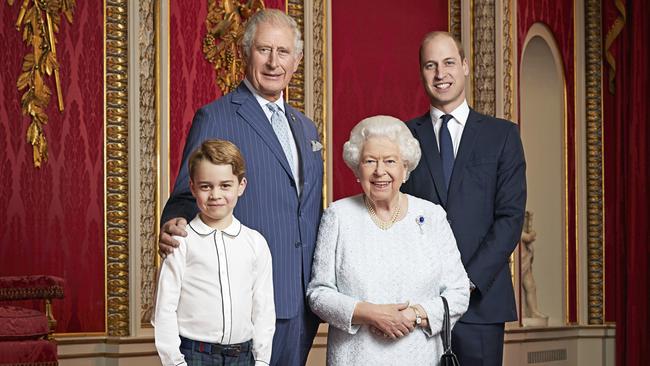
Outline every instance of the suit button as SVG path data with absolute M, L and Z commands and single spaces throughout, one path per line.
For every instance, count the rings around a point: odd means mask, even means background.
M 295 187 L 295 183 L 293 179 L 290 179 L 290 185 L 291 187 Z
M 452 219 L 451 218 L 447 218 L 448 223 L 451 225 L 452 223 Z
M 300 248 L 302 245 L 302 243 L 300 242 L 296 242 L 295 244 L 295 248 Z

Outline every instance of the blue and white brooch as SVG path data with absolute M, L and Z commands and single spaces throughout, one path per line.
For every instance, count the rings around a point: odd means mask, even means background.
M 423 226 L 425 223 L 425 217 L 422 215 L 418 215 L 416 218 L 416 222 L 419 227 L 421 235 L 422 233 L 423 235 Z

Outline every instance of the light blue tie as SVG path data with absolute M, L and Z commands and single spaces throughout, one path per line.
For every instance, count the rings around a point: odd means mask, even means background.
M 443 173 L 445 181 L 446 188 L 449 189 L 450 179 L 452 174 L 454 163 L 454 156 L 453 145 L 450 133 L 448 129 L 448 123 L 454 116 L 448 114 L 441 116 L 442 124 L 439 131 L 439 139 L 440 155 L 442 163 Z
M 282 110 L 274 103 L 268 103 L 267 106 L 272 113 L 270 120 L 273 129 L 281 145 L 290 167 L 293 176 L 297 177 L 294 167 L 293 155 L 291 149 L 291 134 L 288 121 Z

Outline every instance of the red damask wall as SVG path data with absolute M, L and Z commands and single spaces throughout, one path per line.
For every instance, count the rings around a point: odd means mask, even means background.
M 192 119 L 197 109 L 222 95 L 216 84 L 215 74 L 211 64 L 204 57 L 202 50 L 202 42 L 206 33 L 205 20 L 207 15 L 208 1 L 184 0 L 170 2 L 170 130 L 170 171 L 170 180 L 172 188 L 179 169 L 186 137 L 191 125 Z M 285 0 L 268 0 L 264 1 L 266 8 L 272 8 L 285 10 Z
M 173 186 L 180 164 L 185 138 L 190 128 L 194 112 L 201 106 L 221 95 L 215 83 L 214 73 L 211 71 L 210 64 L 204 59 L 202 49 L 202 40 L 206 32 L 204 21 L 207 14 L 207 1 L 182 0 L 170 2 L 170 138 L 170 181 Z
M 49 149 L 49 161 L 39 169 L 32 167 L 32 147 L 24 139 L 29 120 L 22 115 L 20 107 L 21 92 L 16 89 L 16 82 L 22 67 L 22 58 L 30 49 L 23 43 L 21 35 L 14 27 L 22 1 L 10 6 L 5 1 L 0 6 L 1 31 L 0 44 L 1 53 L 0 84 L 0 224 L 0 275 L 49 274 L 63 277 L 66 281 L 65 300 L 54 302 L 54 312 L 58 322 L 57 332 L 104 332 L 105 308 L 103 186 L 103 3 L 99 0 L 77 1 L 73 25 L 62 19 L 57 48 L 65 110 L 61 114 L 57 108 L 56 95 L 53 95 L 48 112 L 50 119 L 45 131 Z
M 333 200 L 362 192 L 353 174 L 342 160 L 342 145 L 348 140 L 350 131 L 361 119 L 379 114 L 392 115 L 405 121 L 425 113 L 428 107 L 428 100 L 420 81 L 418 52 L 421 39 L 427 32 L 435 30 L 448 30 L 448 0 L 429 1 L 417 0 L 401 3 L 390 1 L 361 0 L 357 1 L 332 1 L 332 44 L 333 112 L 332 116 Z
M 577 256 L 576 247 L 576 210 L 575 151 L 576 144 L 575 137 L 575 68 L 574 13 L 573 2 L 558 0 L 517 0 L 517 31 L 518 59 L 521 60 L 521 54 L 528 31 L 534 23 L 540 22 L 546 25 L 552 32 L 562 57 L 566 89 L 567 134 L 566 138 L 568 143 L 567 156 L 568 163 L 567 167 L 568 193 L 567 199 L 568 205 L 567 224 L 569 241 L 568 245 L 569 299 L 569 312 L 568 317 L 570 322 L 577 322 L 577 273 L 576 260 Z M 525 121 L 520 121 L 522 130 L 526 128 Z

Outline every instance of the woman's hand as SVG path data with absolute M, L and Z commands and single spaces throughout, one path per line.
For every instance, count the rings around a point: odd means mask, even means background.
M 371 331 L 374 329 L 386 338 L 396 339 L 405 336 L 415 329 L 414 322 L 407 319 L 401 312 L 408 308 L 408 303 L 394 304 L 374 304 L 366 302 L 361 302 L 356 305 L 352 320 L 353 324 L 365 324 L 370 326 Z
M 407 308 L 400 311 L 403 317 L 404 317 L 416 327 L 427 328 L 428 326 L 428 319 L 427 315 L 425 311 L 421 305 L 412 305 Z M 421 323 L 418 325 L 416 323 L 416 308 L 421 318 Z

